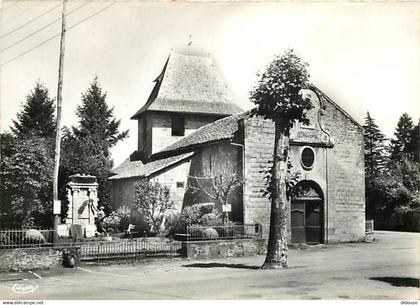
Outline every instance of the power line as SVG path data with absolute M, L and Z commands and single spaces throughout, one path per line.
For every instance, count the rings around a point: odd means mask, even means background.
M 61 20 L 61 17 L 58 18 L 49 23 L 37 30 L 19 40 L 4 48 L 0 50 L 0 52 L 2 52 L 20 43 L 30 37 L 45 29 L 60 20 Z M 79 6 L 75 9 L 71 11 L 67 14 L 65 15 L 67 16 L 78 10 L 89 3 L 90 2 L 86 2 Z
M 61 35 L 61 33 L 59 33 L 53 36 L 33 47 L 21 53 L 7 61 L 1 64 L 0 67 L 1 67 L 24 55 L 41 46 Z M 116 2 L 114 2 L 109 5 L 101 9 L 78 22 L 67 29 L 65 30 L 67 31 L 86 21 L 91 18 L 95 16 L 101 12 L 116 4 Z
M 3 26 L 7 23 L 25 14 L 34 8 L 38 6 L 41 2 L 41 1 L 38 2 L 26 10 L 23 11 L 19 13 L 13 17 L 4 21 L 3 23 L 2 21 L 2 26 Z
M 13 1 L 12 4 L 11 4 L 6 7 L 2 9 L 5 10 L 6 10 L 10 8 L 11 7 L 12 7 L 18 3 L 18 1 L 16 0 L 17 1 Z
M 34 21 L 42 17 L 61 5 L 61 3 L 59 3 L 59 4 L 51 8 L 43 13 L 19 26 L 5 34 L 0 36 L 1 39 L 15 32 L 29 24 Z

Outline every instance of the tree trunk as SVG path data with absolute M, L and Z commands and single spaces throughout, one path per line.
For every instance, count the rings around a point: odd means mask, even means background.
M 270 221 L 269 236 L 266 259 L 262 267 L 264 269 L 287 268 L 287 254 L 288 250 L 287 241 L 287 221 L 286 206 L 287 202 L 286 187 L 287 162 L 289 146 L 289 128 L 276 121 L 275 124 L 275 134 L 274 153 L 271 183 L 271 206 Z

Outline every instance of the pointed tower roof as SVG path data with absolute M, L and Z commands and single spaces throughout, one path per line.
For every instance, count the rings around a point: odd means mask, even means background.
M 154 87 L 145 105 L 139 110 L 134 115 L 131 119 L 137 119 L 140 115 L 146 111 L 159 111 L 191 113 L 229 115 L 244 111 L 240 107 L 233 103 L 233 99 L 225 83 L 210 57 L 185 55 L 172 53 L 169 56 L 160 75 L 156 78 Z

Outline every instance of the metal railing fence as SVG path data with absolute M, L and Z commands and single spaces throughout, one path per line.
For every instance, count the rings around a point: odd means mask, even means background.
M 180 242 L 169 241 L 147 241 L 134 239 L 134 240 L 100 242 L 84 242 L 76 244 L 81 247 L 81 264 L 102 264 L 135 262 L 147 258 L 153 258 L 176 257 L 180 256 L 182 245 Z
M 15 248 L 37 247 L 48 246 L 53 244 L 54 229 L 37 229 L 20 228 L 16 229 L 6 229 L 0 230 L 0 249 Z
M 262 224 L 233 224 L 235 225 L 213 226 L 188 226 L 186 235 L 187 241 L 212 240 L 235 239 L 249 239 L 262 238 Z
M 374 221 L 373 219 L 371 220 L 365 220 L 365 232 L 368 233 L 374 232 Z

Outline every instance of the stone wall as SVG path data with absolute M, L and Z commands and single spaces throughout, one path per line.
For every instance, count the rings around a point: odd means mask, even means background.
M 14 249 L 2 250 L 0 253 L 0 271 L 2 272 L 31 270 L 42 269 L 57 268 L 61 266 L 62 262 L 62 252 L 57 249 Z
M 237 240 L 220 240 L 198 241 L 183 242 L 182 247 L 182 255 L 189 259 L 211 259 L 223 257 L 237 257 L 259 255 L 264 254 L 266 250 L 265 239 L 239 239 Z
M 172 136 L 172 121 L 170 113 L 162 112 L 156 112 L 151 115 L 152 121 L 152 133 L 150 138 L 152 150 L 152 154 L 158 151 L 162 148 L 182 138 L 184 136 Z M 203 115 L 193 114 L 183 114 L 184 118 L 185 128 L 185 136 L 190 134 L 199 128 L 213 122 L 220 117 L 214 116 Z
M 293 167 L 292 172 L 297 171 L 301 173 L 300 180 L 311 180 L 316 182 L 322 190 L 324 197 L 324 240 L 329 242 L 364 240 L 365 207 L 364 190 L 364 161 L 363 134 L 361 128 L 332 103 L 325 101 L 326 108 L 320 118 L 322 126 L 331 133 L 331 137 L 334 141 L 333 147 L 320 143 L 313 145 L 305 139 L 303 143 L 291 145 L 290 154 Z M 245 177 L 244 196 L 244 223 L 261 223 L 263 227 L 263 237 L 267 238 L 268 234 L 270 214 L 270 201 L 262 196 L 265 189 L 265 171 L 270 168 L 273 155 L 274 131 L 274 124 L 270 121 L 255 117 L 245 121 L 245 156 L 244 173 Z M 309 171 L 302 167 L 300 161 L 301 150 L 306 145 L 312 147 L 315 152 L 315 160 L 314 167 Z M 303 139 L 295 138 L 297 142 Z M 287 212 L 290 213 L 290 205 Z
M 112 197 L 113 207 L 115 210 L 122 206 L 131 206 L 134 201 L 135 197 L 135 186 L 139 178 L 135 177 L 135 178 L 112 180 Z
M 270 208 L 270 201 L 262 195 L 266 187 L 265 180 L 265 171 L 270 168 L 270 162 L 273 158 L 274 128 L 271 122 L 258 117 L 254 117 L 245 121 L 245 139 L 244 143 L 245 147 L 244 178 L 245 176 L 244 193 L 244 223 L 257 223 L 262 224 L 263 237 L 267 238 L 269 230 Z
M 188 185 L 192 186 L 186 193 L 184 199 L 184 205 L 190 206 L 197 203 L 214 202 L 217 209 L 222 213 L 222 207 L 212 198 L 205 193 L 215 194 L 208 179 L 222 176 L 224 181 L 223 188 L 226 189 L 229 184 L 228 182 L 235 173 L 238 179 L 242 179 L 242 147 L 234 145 L 228 142 L 205 146 L 195 153 L 192 159 L 189 174 Z M 231 206 L 232 210 L 229 214 L 229 219 L 233 221 L 243 223 L 242 185 L 231 189 L 228 198 L 228 202 Z M 200 178 L 193 178 L 191 177 L 202 177 Z
M 325 127 L 330 130 L 335 142 L 334 148 L 327 151 L 327 162 L 328 166 L 327 170 L 328 184 L 327 196 L 328 204 L 328 239 L 330 242 L 364 240 L 365 231 L 365 198 L 364 153 L 364 142 L 362 130 L 359 126 L 355 125 L 352 121 L 333 105 L 328 102 L 325 114 Z
M 166 186 L 170 189 L 170 193 L 171 199 L 174 203 L 174 210 L 180 212 L 182 208 L 184 196 L 187 184 L 187 178 L 190 166 L 190 161 L 183 161 L 183 162 L 162 173 L 160 173 L 152 178 L 154 180 Z
M 182 207 L 185 190 L 187 181 L 187 177 L 190 165 L 190 160 L 186 160 L 162 172 L 159 173 L 149 178 L 166 186 L 170 189 L 170 193 L 171 199 L 174 203 L 174 211 L 180 211 Z M 135 193 L 136 183 L 141 178 L 135 177 L 126 179 L 112 180 L 112 194 L 113 208 L 117 209 L 122 206 L 126 206 L 128 207 L 132 206 L 135 200 Z

